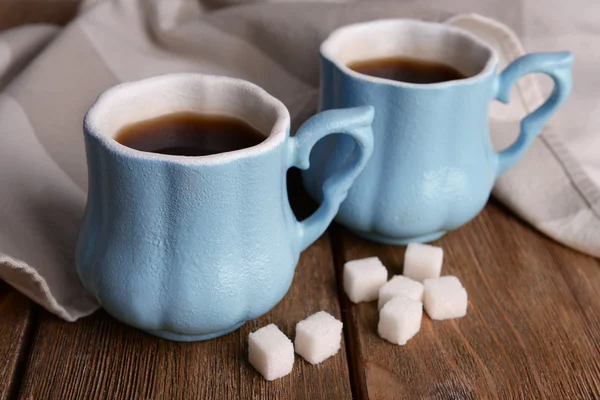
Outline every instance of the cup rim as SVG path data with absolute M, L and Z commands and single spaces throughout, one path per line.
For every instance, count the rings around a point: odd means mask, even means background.
M 259 86 L 242 79 L 223 76 L 194 73 L 170 73 L 133 81 L 124 82 L 111 87 L 101 93 L 86 113 L 84 118 L 83 125 L 84 134 L 94 137 L 108 150 L 136 159 L 159 161 L 170 163 L 193 165 L 209 165 L 220 164 L 267 153 L 282 144 L 287 138 L 291 120 L 289 112 L 283 103 Z M 201 156 L 189 156 L 155 153 L 134 149 L 120 143 L 109 134 L 100 132 L 98 119 L 110 111 L 110 103 L 125 93 L 150 85 L 161 85 L 182 81 L 193 81 L 202 85 L 211 83 L 222 85 L 230 90 L 238 90 L 255 97 L 258 101 L 263 103 L 265 107 L 270 106 L 275 116 L 270 132 L 263 132 L 266 136 L 262 142 L 253 146 L 231 151 Z M 236 115 L 229 115 L 249 123 L 248 120 Z M 199 115 L 203 111 L 199 109 Z
M 320 45 L 320 55 L 332 63 L 345 74 L 358 79 L 375 83 L 391 85 L 397 87 L 427 89 L 441 89 L 451 86 L 471 84 L 494 72 L 499 60 L 496 50 L 491 46 L 470 32 L 452 25 L 443 23 L 404 18 L 392 18 L 388 19 L 379 19 L 361 22 L 345 25 L 334 30 L 328 36 Z M 369 26 L 388 25 L 390 26 L 399 24 L 410 24 L 426 28 L 430 28 L 447 31 L 464 37 L 477 45 L 487 49 L 490 54 L 482 70 L 476 74 L 462 79 L 433 83 L 412 83 L 371 76 L 357 72 L 351 69 L 344 63 L 339 61 L 331 55 L 333 41 L 355 29 Z

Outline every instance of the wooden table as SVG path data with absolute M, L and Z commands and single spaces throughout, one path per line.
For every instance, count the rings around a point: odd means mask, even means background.
M 119 323 L 102 311 L 74 323 L 63 322 L 0 281 L 0 381 L 0 398 L 55 399 L 231 399 L 252 398 L 277 399 L 487 399 L 575 399 L 600 398 L 600 262 L 547 239 L 493 200 L 475 220 L 434 243 L 445 248 L 444 274 L 458 275 L 469 293 L 469 309 L 466 318 L 435 322 L 424 316 L 420 333 L 404 346 L 395 346 L 377 337 L 377 306 L 373 303 L 352 305 L 341 289 L 341 268 L 346 260 L 378 255 L 393 275 L 401 273 L 405 248 L 375 244 L 356 238 L 336 224 L 301 256 L 292 287 L 282 302 L 266 315 L 221 338 L 201 343 L 178 343 L 161 340 Z M 340 353 L 316 367 L 297 357 L 292 375 L 267 383 L 247 362 L 247 333 L 272 322 L 293 338 L 295 323 L 318 310 L 326 310 L 344 322 L 344 339 Z M 0 0 L 0 29 L 28 22 L 64 23 L 75 14 L 76 0 Z M 304 197 L 296 177 L 291 178 L 292 199 Z

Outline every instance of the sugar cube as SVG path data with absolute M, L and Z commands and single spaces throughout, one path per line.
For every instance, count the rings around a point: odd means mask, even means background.
M 343 283 L 345 291 L 352 302 L 356 303 L 374 300 L 378 298 L 378 293 L 380 288 L 387 280 L 387 271 L 385 267 L 377 257 L 368 258 L 346 262 L 344 266 L 343 279 Z
M 340 350 L 343 323 L 325 311 L 320 311 L 297 323 L 296 328 L 295 347 L 295 351 L 311 364 L 317 364 L 336 354 Z
M 248 335 L 248 346 L 249 362 L 266 380 L 271 381 L 280 378 L 289 374 L 292 370 L 294 362 L 294 348 L 292 343 L 288 337 L 274 324 L 270 324 Z
M 414 300 L 421 302 L 423 301 L 423 296 L 424 288 L 423 284 L 401 275 L 395 275 L 379 289 L 379 295 L 378 308 L 379 310 L 390 300 L 397 295 L 401 294 Z
M 403 295 L 398 295 L 386 303 L 380 311 L 378 327 L 378 333 L 380 337 L 396 344 L 403 345 L 420 330 L 423 311 L 423 306 L 421 302 L 412 299 Z
M 420 282 L 428 278 L 440 277 L 443 259 L 443 250 L 442 248 L 425 244 L 415 243 L 410 243 L 407 247 L 405 255 L 403 275 Z
M 466 315 L 468 300 L 466 291 L 457 277 L 453 276 L 445 276 L 437 278 L 427 279 L 424 282 L 424 306 L 427 313 L 432 319 L 437 320 L 456 318 L 462 317 Z

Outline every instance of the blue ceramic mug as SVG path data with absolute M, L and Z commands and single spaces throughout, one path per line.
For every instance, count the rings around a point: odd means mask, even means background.
M 515 61 L 500 74 L 496 74 L 498 57 L 492 48 L 467 32 L 447 25 L 411 20 L 381 20 L 347 26 L 334 31 L 321 46 L 321 77 L 320 110 L 369 104 L 375 107 L 374 131 L 375 148 L 371 159 L 352 187 L 335 220 L 360 236 L 379 242 L 394 244 L 431 241 L 464 224 L 477 215 L 487 202 L 496 178 L 515 163 L 526 151 L 547 120 L 563 103 L 570 92 L 572 56 L 569 52 L 529 54 Z M 520 136 L 514 144 L 499 153 L 494 152 L 489 134 L 489 106 L 493 98 L 507 103 L 512 85 L 525 74 L 546 73 L 554 80 L 555 88 L 549 99 L 540 107 L 522 120 Z M 455 67 L 468 78 L 431 84 L 413 84 L 368 76 L 351 70 L 347 65 L 352 62 L 399 56 L 436 61 Z M 318 143 L 311 156 L 311 169 L 303 173 L 304 184 L 311 196 L 322 201 L 321 184 L 341 166 L 356 145 L 345 137 L 331 136 Z
M 373 108 L 369 106 L 323 112 L 305 122 L 294 137 L 290 137 L 290 116 L 285 106 L 261 88 L 239 79 L 193 74 L 172 74 L 119 85 L 102 94 L 85 117 L 84 130 L 89 176 L 88 200 L 76 252 L 77 269 L 82 282 L 108 312 L 121 321 L 163 338 L 182 341 L 204 340 L 222 335 L 267 312 L 281 300 L 289 288 L 300 253 L 320 236 L 331 222 L 352 183 L 365 165 L 373 150 L 372 130 Z M 258 145 L 240 150 L 200 157 L 173 156 L 134 150 L 115 141 L 113 136 L 125 125 L 177 112 L 188 112 L 234 116 L 245 121 L 265 135 L 265 140 Z M 311 149 L 318 140 L 330 134 L 343 132 L 357 142 L 356 151 L 323 186 L 324 202 L 314 214 L 302 222 L 297 221 L 288 202 L 286 171 L 291 167 L 308 168 Z

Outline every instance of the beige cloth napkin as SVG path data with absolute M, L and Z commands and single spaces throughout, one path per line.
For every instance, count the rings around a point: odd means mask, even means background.
M 540 17 L 536 0 L 515 0 L 523 11 L 517 14 L 501 3 L 497 7 L 474 0 L 453 1 L 453 11 L 427 7 L 426 2 L 288 2 L 249 4 L 240 0 L 206 0 L 201 3 L 191 0 L 94 0 L 85 2 L 78 17 L 62 31 L 50 26 L 30 26 L 0 33 L 0 123 L 0 277 L 55 314 L 71 322 L 96 310 L 98 305 L 79 283 L 73 262 L 74 245 L 85 202 L 87 184 L 86 165 L 81 127 L 83 115 L 100 92 L 117 83 L 164 73 L 186 71 L 234 76 L 255 82 L 283 101 L 289 109 L 295 126 L 315 111 L 318 82 L 318 45 L 332 29 L 351 22 L 380 18 L 405 17 L 444 21 L 459 12 L 475 10 L 495 16 L 521 31 L 536 50 L 575 50 L 577 59 L 575 90 L 568 103 L 522 161 L 497 182 L 494 195 L 544 234 L 583 252 L 600 256 L 600 159 L 600 141 L 593 132 L 599 124 L 588 117 L 594 109 L 599 116 L 600 102 L 591 94 L 600 87 L 599 75 L 591 66 L 596 56 L 585 49 L 600 48 L 598 29 L 584 23 L 582 17 L 559 6 L 548 21 L 553 30 L 547 29 L 545 16 Z M 540 88 L 533 76 L 520 81 L 510 106 L 491 105 L 492 138 L 498 146 L 506 146 L 517 135 L 519 118 L 542 100 L 547 87 Z M 506 26 L 475 15 L 459 15 L 449 22 L 470 30 L 497 48 L 504 64 L 525 52 L 521 43 Z M 576 31 L 566 27 L 562 18 L 571 18 Z M 545 3 L 544 12 L 552 7 Z

